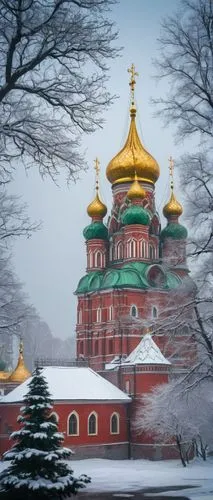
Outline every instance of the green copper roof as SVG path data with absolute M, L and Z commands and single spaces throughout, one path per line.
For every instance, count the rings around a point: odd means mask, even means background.
M 76 292 L 77 294 L 88 293 L 99 290 L 114 288 L 128 288 L 149 289 L 156 288 L 168 290 L 177 288 L 182 283 L 180 278 L 174 273 L 170 272 L 159 265 L 151 265 L 147 263 L 139 262 L 135 262 L 126 264 L 121 268 L 109 268 L 103 271 L 92 271 L 82 278 L 79 283 Z M 161 285 L 159 285 L 159 280 L 154 281 L 153 276 L 153 272 L 160 273 L 164 279 L 161 279 Z
M 121 217 L 121 220 L 122 224 L 126 225 L 137 224 L 148 225 L 150 222 L 150 217 L 148 213 L 143 207 L 136 205 L 132 205 L 126 209 L 123 213 Z
M 100 239 L 107 240 L 108 238 L 108 232 L 107 228 L 103 223 L 99 221 L 94 221 L 96 222 L 92 222 L 90 225 L 86 226 L 84 230 L 83 229 L 83 234 L 86 240 L 96 239 Z
M 168 223 L 166 227 L 162 230 L 161 235 L 160 234 L 161 239 L 170 238 L 177 240 L 182 239 L 186 239 L 187 237 L 187 229 L 183 226 L 177 223 Z

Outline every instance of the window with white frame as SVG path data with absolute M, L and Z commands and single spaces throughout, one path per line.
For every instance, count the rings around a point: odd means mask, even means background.
M 68 418 L 67 433 L 69 435 L 73 435 L 71 436 L 78 435 L 79 435 L 79 416 L 77 412 L 73 411 L 69 416 Z
M 82 310 L 81 307 L 78 311 L 78 324 L 82 324 Z
M 101 267 L 102 265 L 102 255 L 100 251 L 97 251 L 95 254 L 95 267 Z
M 113 434 L 119 434 L 120 428 L 119 430 L 120 424 L 120 417 L 118 413 L 114 413 L 111 415 L 110 422 L 110 433 Z
M 109 321 L 112 321 L 113 317 L 113 307 L 112 304 L 109 308 L 109 316 L 108 314 L 109 318 Z
M 150 260 L 154 259 L 155 257 L 154 247 L 151 245 L 149 245 L 149 254 Z
M 98 418 L 96 412 L 94 412 L 90 414 L 88 418 L 88 435 L 97 435 L 98 433 Z
M 102 312 L 100 306 L 97 310 L 97 322 L 100 323 L 102 318 Z
M 117 259 L 119 260 L 123 258 L 123 243 L 120 241 L 117 245 Z

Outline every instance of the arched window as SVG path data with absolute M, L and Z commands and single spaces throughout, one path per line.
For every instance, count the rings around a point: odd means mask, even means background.
M 134 305 L 132 305 L 130 311 L 130 315 L 133 317 L 137 317 L 138 315 L 138 311 L 136 306 Z
M 113 318 L 113 306 L 110 306 L 109 309 L 109 320 L 110 322 Z
M 95 340 L 94 345 L 94 355 L 97 356 L 98 354 L 98 340 Z
M 151 245 L 149 245 L 149 254 L 150 260 L 154 259 L 155 258 L 154 251 L 154 247 Z
M 100 306 L 97 310 L 97 322 L 100 323 L 101 321 L 101 310 Z
M 67 434 L 70 435 L 79 435 L 79 418 L 78 414 L 74 411 L 69 415 L 68 420 L 68 425 Z
M 118 413 L 114 413 L 111 415 L 110 422 L 110 433 L 113 434 L 119 434 L 119 415 Z
M 111 354 L 113 353 L 113 339 L 111 339 L 113 338 L 109 339 L 108 344 L 108 353 Z
M 121 241 L 120 241 L 117 246 L 117 258 L 118 260 L 123 258 L 123 245 Z
M 152 316 L 155 320 L 158 316 L 158 311 L 156 307 L 154 306 L 153 305 L 152 312 Z
M 136 244 L 135 240 L 131 240 L 129 243 L 129 256 L 130 258 L 134 258 L 136 254 Z
M 102 257 L 101 252 L 97 251 L 95 255 L 95 267 L 101 267 L 102 265 Z
M 97 435 L 98 433 L 98 427 L 97 414 L 94 412 L 90 414 L 88 418 L 88 435 Z
M 57 413 L 55 412 L 51 412 L 51 414 L 49 416 L 49 420 L 54 423 L 57 424 L 58 424 L 59 420 L 59 417 Z

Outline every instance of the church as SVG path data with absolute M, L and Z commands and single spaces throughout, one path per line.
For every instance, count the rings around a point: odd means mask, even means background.
M 153 438 L 135 432 L 134 424 L 142 396 L 153 388 L 184 372 L 196 354 L 186 322 L 192 312 L 186 305 L 194 293 L 194 284 L 189 275 L 186 259 L 187 229 L 178 221 L 183 210 L 174 193 L 173 169 L 174 163 L 170 157 L 170 198 L 164 207 L 163 214 L 167 221 L 166 227 L 161 230 L 161 222 L 155 206 L 155 185 L 160 174 L 159 164 L 144 147 L 138 134 L 136 122 L 135 87 L 137 74 L 133 64 L 129 70 L 131 99 L 129 132 L 124 146 L 109 163 L 106 170 L 106 177 L 112 186 L 112 208 L 106 223 L 107 208 L 101 199 L 99 187 L 100 160 L 95 159 L 96 183 L 96 198 L 89 204 L 87 211 L 90 221 L 83 233 L 86 243 L 86 255 L 87 263 L 86 274 L 80 279 L 75 292 L 77 299 L 76 349 L 77 355 L 76 366 L 64 367 L 44 367 L 44 374 L 47 379 L 54 402 L 54 415 L 65 438 L 65 445 L 73 449 L 76 457 L 133 458 L 145 458 L 158 459 L 175 457 L 175 447 L 170 443 L 156 443 Z M 27 389 L 29 372 L 0 400 L 1 419 L 0 424 L 0 453 L 4 452 L 9 446 L 7 429 L 15 431 L 17 415 Z M 6 387 L 7 381 L 4 376 L 1 383 Z

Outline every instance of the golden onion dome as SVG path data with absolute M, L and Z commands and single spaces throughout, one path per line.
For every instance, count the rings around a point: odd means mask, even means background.
M 106 214 L 107 212 L 107 208 L 105 204 L 100 200 L 98 190 L 96 190 L 96 194 L 95 198 L 89 205 L 87 209 L 87 211 L 88 215 L 92 218 L 95 217 L 99 217 L 103 218 Z
M 137 176 L 135 173 L 135 179 L 131 186 L 130 187 L 127 194 L 127 198 L 130 200 L 137 199 L 141 199 L 145 198 L 146 194 L 146 193 L 144 189 L 140 184 L 138 181 Z
M 23 344 L 24 343 L 20 342 L 19 352 L 19 356 L 17 365 L 15 369 L 9 377 L 8 380 L 8 382 L 17 383 L 21 383 L 31 376 L 31 372 L 29 371 L 25 365 L 23 355 Z
M 175 216 L 179 217 L 183 212 L 183 210 L 182 206 L 177 200 L 172 190 L 169 202 L 165 205 L 163 209 L 163 213 L 166 218 L 168 218 L 171 216 Z
M 106 174 L 109 181 L 113 184 L 128 182 L 130 182 L 134 179 L 135 171 L 137 174 L 138 180 L 152 184 L 156 182 L 159 176 L 160 172 L 159 166 L 157 162 L 148 151 L 144 148 L 138 135 L 135 121 L 136 111 L 135 105 L 132 105 L 130 109 L 131 122 L 128 136 L 125 144 L 121 151 L 111 160 L 107 167 Z

